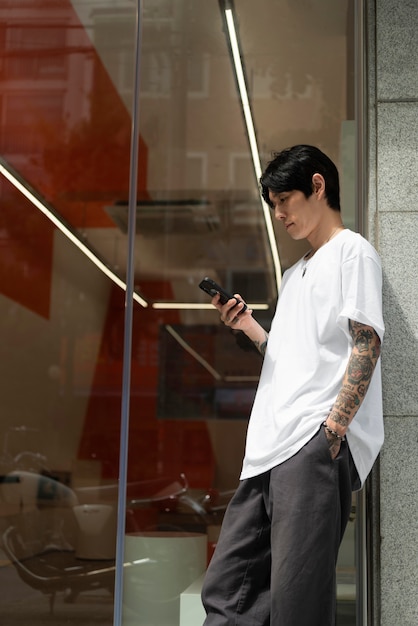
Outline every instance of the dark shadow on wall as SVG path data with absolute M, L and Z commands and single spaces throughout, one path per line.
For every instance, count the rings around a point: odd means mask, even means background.
M 388 275 L 383 271 L 383 312 L 385 324 L 385 335 L 382 353 L 383 407 L 386 424 L 391 417 L 401 418 L 418 414 L 418 403 L 417 384 L 418 376 L 417 339 L 402 306 L 402 294 L 395 290 Z M 366 485 L 366 499 L 367 555 L 368 619 L 369 624 L 381 624 L 381 544 L 382 540 L 380 495 L 381 491 L 381 464 L 379 458 Z M 416 440 L 411 436 L 410 445 L 416 447 Z M 411 288 L 411 294 L 418 293 L 416 289 Z M 385 452 L 385 443 L 383 449 L 383 457 Z M 393 492 L 393 497 L 396 498 L 397 494 Z
M 385 272 L 384 271 L 383 282 L 383 309 L 385 325 L 385 333 L 382 356 L 383 403 L 385 416 L 410 416 L 418 414 L 418 395 L 417 391 L 418 371 L 418 341 L 402 307 L 400 295 L 393 288 Z M 411 288 L 411 299 L 415 290 Z

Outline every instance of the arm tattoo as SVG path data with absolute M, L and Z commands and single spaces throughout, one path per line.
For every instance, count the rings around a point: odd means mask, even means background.
M 256 347 L 260 353 L 264 356 L 266 351 L 268 336 L 268 334 L 265 330 L 264 342 L 256 341 L 253 342 Z
M 363 381 L 370 381 L 374 368 L 372 359 L 369 355 L 363 356 L 352 354 L 348 364 L 347 372 L 348 382 L 352 385 L 359 385 Z
M 380 339 L 376 332 L 372 327 L 350 320 L 349 321 L 349 330 L 355 346 L 358 348 L 359 353 L 372 351 L 373 355 L 377 360 L 380 354 L 380 348 L 381 344 Z
M 345 429 L 353 419 L 365 396 L 368 388 L 378 359 L 380 355 L 380 349 L 381 343 L 377 334 L 373 328 L 355 321 L 349 320 L 349 329 L 353 342 L 353 346 L 340 391 L 329 415 L 331 419 Z

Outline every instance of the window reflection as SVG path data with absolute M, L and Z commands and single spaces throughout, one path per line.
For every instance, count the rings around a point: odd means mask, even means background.
M 12 24 L 5 31 L 5 52 L 6 62 L 5 73 L 11 79 L 17 80 L 51 78 L 65 78 L 66 72 L 66 58 L 62 51 L 66 46 L 67 28 L 57 25 L 53 28 L 27 24 L 21 26 Z
M 144 0 L 143 5 L 135 286 L 151 306 L 134 305 L 132 343 L 130 444 L 126 518 L 125 623 L 183 624 L 181 611 L 190 610 L 199 624 L 199 581 L 214 548 L 225 508 L 236 486 L 243 452 L 247 418 L 261 362 L 238 337 L 223 329 L 198 284 L 206 274 L 261 308 L 255 315 L 268 328 L 278 291 L 219 2 Z M 0 183 L 0 283 L 2 390 L 4 418 L 0 427 L 0 531 L 3 537 L 0 577 L 7 592 L 1 599 L 1 611 L 10 625 L 26 619 L 42 625 L 51 608 L 53 624 L 112 623 L 125 296 L 1 176 Z M 54 3 L 15 1 L 0 8 L 0 155 L 123 279 L 126 267 L 129 182 L 129 156 L 133 90 L 134 12 L 125 2 L 58 0 Z M 318 143 L 342 166 L 344 185 L 349 188 L 353 157 L 351 59 L 352 36 L 351 3 L 328 0 L 310 7 L 289 2 L 235 0 L 235 9 L 252 110 L 263 162 L 272 150 L 301 141 Z M 352 614 L 354 594 L 354 515 L 339 569 L 341 613 Z M 292 242 L 276 227 L 283 270 L 304 253 L 304 244 Z M 203 308 L 169 309 L 154 305 L 190 303 Z M 45 571 L 53 569 L 54 585 Z

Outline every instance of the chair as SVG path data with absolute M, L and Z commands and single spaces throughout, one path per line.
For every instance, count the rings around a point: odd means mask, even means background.
M 111 559 L 107 560 L 77 560 L 74 549 L 50 545 L 43 545 L 41 540 L 26 541 L 17 527 L 11 526 L 3 533 L 3 546 L 4 552 L 16 569 L 19 576 L 25 583 L 49 596 L 50 613 L 53 613 L 56 592 L 67 591 L 66 602 L 73 602 L 80 592 L 104 588 L 112 593 L 114 585 L 115 561 Z
M 88 550 L 88 556 L 76 549 L 85 532 L 75 514 L 87 506 L 90 512 L 93 506 L 79 503 L 86 502 L 113 503 L 117 497 L 118 485 L 82 488 L 76 492 L 52 479 L 27 472 L 15 472 L 12 488 L 3 492 L 9 502 L 20 503 L 22 510 L 3 534 L 3 549 L 22 581 L 48 596 L 50 610 L 53 614 L 56 592 L 66 592 L 65 601 L 74 602 L 80 592 L 106 588 L 112 594 L 114 589 L 115 561 L 107 550 L 103 554 L 98 550 Z M 205 512 L 204 508 L 187 494 L 188 487 L 186 478 L 182 475 L 178 481 L 167 477 L 141 482 L 128 484 L 127 525 L 131 525 L 131 530 L 138 531 L 142 529 L 135 525 L 135 508 L 148 505 L 156 510 L 171 510 L 179 501 L 201 514 Z M 124 568 L 138 567 L 135 563 L 124 562 Z M 93 543 L 89 534 L 82 545 Z M 98 538 L 103 538 L 105 534 L 98 529 Z

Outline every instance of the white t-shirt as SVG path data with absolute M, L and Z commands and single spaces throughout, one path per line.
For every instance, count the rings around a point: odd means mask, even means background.
M 241 479 L 258 475 L 285 461 L 301 449 L 313 436 L 329 413 L 340 389 L 353 344 L 349 329 L 349 319 L 372 326 L 382 341 L 384 332 L 381 295 L 382 287 L 381 263 L 377 252 L 361 235 L 345 229 L 320 248 L 307 263 L 302 259 L 284 273 L 279 298 L 268 341 L 259 383 L 250 418 Z M 369 473 L 383 443 L 383 420 L 380 358 L 363 402 L 347 431 L 347 441 L 362 484 Z

